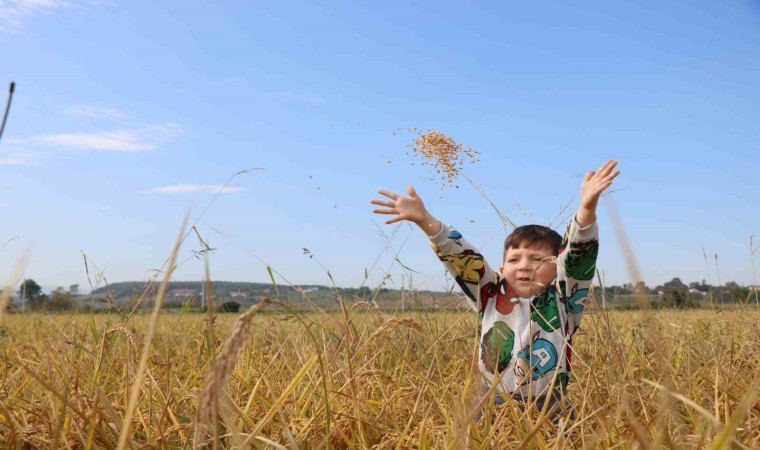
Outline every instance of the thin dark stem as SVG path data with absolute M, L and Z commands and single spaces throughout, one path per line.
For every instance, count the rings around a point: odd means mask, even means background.
M 0 138 L 1 140 L 9 112 L 15 87 L 15 83 L 11 81 L 9 88 L 9 95 L 6 106 L 2 122 L 0 126 Z

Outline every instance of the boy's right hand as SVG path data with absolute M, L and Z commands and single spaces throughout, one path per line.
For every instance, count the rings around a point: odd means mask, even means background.
M 419 226 L 421 230 L 429 236 L 436 236 L 440 231 L 442 226 L 440 222 L 427 211 L 421 199 L 411 185 L 406 188 L 409 197 L 405 197 L 389 191 L 383 190 L 377 192 L 391 200 L 380 200 L 374 199 L 369 202 L 372 204 L 386 207 L 383 209 L 376 209 L 372 211 L 377 214 L 388 214 L 396 215 L 384 223 L 391 224 L 402 220 L 406 220 L 414 223 Z
M 386 220 L 385 224 L 391 224 L 403 220 L 407 220 L 414 223 L 419 226 L 421 230 L 429 236 L 434 236 L 438 234 L 442 227 L 440 221 L 431 215 L 426 209 L 421 199 L 417 194 L 411 185 L 405 188 L 410 197 L 405 197 L 389 191 L 383 190 L 377 192 L 391 200 L 380 200 L 374 199 L 369 202 L 372 204 L 385 207 L 385 209 L 376 209 L 372 211 L 377 214 L 390 214 L 396 216 Z
M 376 209 L 372 211 L 377 214 L 389 214 L 396 215 L 384 223 L 391 224 L 403 220 L 407 220 L 419 225 L 424 222 L 428 213 L 421 199 L 411 185 L 405 188 L 410 197 L 405 197 L 389 191 L 383 190 L 377 192 L 391 200 L 382 200 L 374 199 L 369 202 L 372 204 L 387 207 L 384 209 Z

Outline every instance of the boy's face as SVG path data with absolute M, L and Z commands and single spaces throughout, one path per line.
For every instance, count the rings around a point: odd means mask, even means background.
M 550 245 L 543 243 L 535 243 L 530 245 L 517 247 L 511 247 L 507 250 L 504 264 L 500 269 L 501 274 L 506 280 L 508 285 L 514 288 L 521 297 L 529 298 L 539 293 L 544 287 L 555 279 L 557 273 L 555 261 L 555 255 Z

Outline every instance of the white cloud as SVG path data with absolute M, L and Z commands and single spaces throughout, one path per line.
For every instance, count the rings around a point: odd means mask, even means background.
M 245 190 L 241 187 L 232 185 L 175 185 L 171 186 L 159 187 L 147 190 L 146 193 L 172 194 L 185 193 L 205 192 L 214 193 L 220 192 L 225 193 L 243 192 Z
M 0 145 L 0 165 L 35 165 L 37 160 L 37 155 L 22 146 L 22 141 L 15 139 L 17 140 L 9 140 L 4 143 L 4 145 Z
M 126 119 L 127 115 L 121 110 L 114 108 L 106 108 L 87 105 L 75 105 L 63 110 L 66 114 L 85 117 L 98 119 L 113 120 Z
M 58 10 L 66 9 L 78 6 L 92 5 L 93 1 L 83 0 L 2 0 L 0 3 L 0 32 L 9 32 L 16 31 L 21 28 L 25 22 L 36 16 L 50 14 Z
M 103 132 L 54 134 L 50 135 L 43 135 L 30 138 L 32 142 L 51 147 L 93 150 L 115 152 L 140 152 L 154 150 L 161 144 L 174 139 L 181 133 L 181 127 L 175 124 L 168 123 L 135 129 Z

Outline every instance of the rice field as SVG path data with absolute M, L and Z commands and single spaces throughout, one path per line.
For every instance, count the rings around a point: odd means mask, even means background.
M 575 339 L 574 374 L 569 390 L 576 417 L 554 423 L 536 411 L 522 409 L 510 402 L 495 408 L 481 385 L 477 368 L 477 317 L 469 311 L 391 313 L 379 311 L 368 302 L 357 302 L 336 311 L 291 311 L 280 305 L 265 305 L 241 315 L 202 316 L 190 314 L 132 315 L 6 315 L 0 318 L 0 358 L 4 367 L 0 379 L 0 448 L 340 448 L 404 449 L 569 448 L 760 448 L 760 402 L 758 396 L 760 365 L 760 316 L 754 306 L 742 309 L 605 313 L 590 308 Z M 475 423 L 479 404 L 485 404 L 487 418 Z

